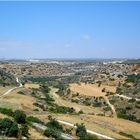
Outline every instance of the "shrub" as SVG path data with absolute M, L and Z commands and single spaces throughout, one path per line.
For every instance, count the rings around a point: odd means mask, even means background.
M 103 87 L 102 92 L 105 92 L 107 90 L 104 88 Z
M 25 95 L 25 93 L 21 91 L 17 92 L 18 94 Z
M 84 137 L 87 136 L 87 132 L 85 127 L 83 123 L 81 124 L 76 124 L 76 128 L 77 126 L 76 131 L 76 136 L 77 136 L 81 139 L 82 139 L 86 138 Z
M 51 136 L 53 138 L 60 140 L 62 139 L 60 131 L 58 131 L 55 129 L 49 128 L 45 130 L 44 133 L 45 136 L 50 137 Z
M 47 129 L 44 131 L 44 135 L 48 137 L 49 137 L 53 134 L 52 133 L 51 129 Z
M 72 132 L 73 128 L 66 128 L 65 131 L 67 134 L 72 134 Z
M 108 106 L 107 106 L 103 108 L 105 112 L 106 111 L 111 111 L 111 108 Z
M 58 131 L 63 131 L 63 129 L 62 125 L 60 125 L 58 121 L 52 118 L 50 120 L 46 125 L 48 128 L 53 129 L 60 130 Z
M 128 106 L 127 105 L 126 110 L 131 110 L 132 108 L 132 106 Z
M 0 129 L 1 131 L 0 132 L 5 131 L 6 131 L 6 128 L 8 131 L 8 128 L 9 130 L 13 123 L 9 118 L 5 118 L 1 120 L 0 121 Z
M 10 128 L 8 134 L 8 136 L 13 137 L 17 137 L 19 132 L 19 129 L 17 123 L 14 122 Z
M 50 136 L 57 139 L 62 139 L 61 135 L 62 134 L 60 133 L 64 131 L 62 125 L 60 125 L 58 121 L 51 117 L 49 117 L 49 122 L 46 124 L 47 128 L 44 132 L 44 135 L 48 137 L 50 137 Z
M 11 137 L 17 137 L 19 132 L 19 129 L 17 124 L 9 119 L 10 118 L 5 118 L 1 120 L 0 121 L 0 133 L 1 135 L 5 135 Z
M 39 119 L 35 117 L 31 116 L 30 116 L 26 118 L 27 121 L 32 122 L 44 124 L 44 122 L 43 122 Z
M 17 123 L 22 124 L 23 122 L 23 125 L 26 121 L 26 115 L 23 111 L 17 110 L 16 110 L 13 115 L 14 118 Z
M 28 138 L 29 137 L 29 133 L 28 130 L 29 132 L 29 127 L 25 124 L 22 124 L 21 128 L 22 136 L 24 136 Z
M 47 85 L 43 84 L 42 86 L 41 84 L 41 91 L 44 93 L 49 93 L 50 91 L 50 89 Z
M 55 113 L 61 113 L 66 114 L 67 113 L 71 114 L 75 113 L 75 109 L 73 108 L 62 106 L 54 105 L 54 106 L 49 108 L 49 111 Z
M 137 100 L 135 99 L 131 99 L 127 102 L 132 103 L 133 103 Z
M 77 113 L 81 114 L 85 113 L 81 110 Z
M 0 108 L 0 112 L 3 114 L 10 116 L 14 115 L 13 114 L 13 113 L 12 109 L 2 108 Z
M 38 113 L 39 109 L 37 108 L 36 108 L 32 111 L 37 111 Z
M 128 137 L 132 139 L 136 139 L 133 135 L 125 133 L 126 132 L 119 132 L 120 135 Z

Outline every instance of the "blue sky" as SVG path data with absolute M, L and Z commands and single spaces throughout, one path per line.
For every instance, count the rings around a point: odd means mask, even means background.
M 0 58 L 140 58 L 140 2 L 124 2 L 120 1 L 116 2 L 97 2 L 93 1 L 87 2 L 77 2 L 73 1 L 69 2 L 64 1 L 62 2 L 30 2 L 24 1 L 26 2 L 0 2 Z

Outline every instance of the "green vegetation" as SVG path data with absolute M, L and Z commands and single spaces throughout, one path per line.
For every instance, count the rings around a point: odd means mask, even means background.
M 61 135 L 61 131 L 62 133 L 64 131 L 62 125 L 58 124 L 60 123 L 53 118 L 51 117 L 48 118 L 50 119 L 48 123 L 46 124 L 47 128 L 44 132 L 44 135 L 48 137 L 51 137 L 57 139 L 62 139 Z
M 98 138 L 94 135 L 91 135 L 87 134 L 86 128 L 85 127 L 83 123 L 82 124 L 78 124 L 74 125 L 76 126 L 76 137 L 77 135 L 80 139 L 81 140 L 95 140 Z
M 14 76 L 7 72 L 3 69 L 0 68 L 0 85 L 4 86 L 3 87 L 11 85 L 16 85 L 17 84 L 16 80 Z
M 138 83 L 140 79 L 140 74 L 137 75 L 133 74 L 132 75 L 128 75 L 126 81 L 127 82 Z
M 23 111 L 17 110 L 13 113 L 13 117 L 17 123 L 22 124 L 24 124 L 26 121 L 26 115 Z
M 49 108 L 49 111 L 55 113 L 57 113 L 68 114 L 66 113 L 71 114 L 75 114 L 75 110 L 72 106 L 71 108 L 69 107 L 64 106 L 60 106 L 56 104 L 55 104 Z
M 45 77 L 26 77 L 28 76 L 22 78 L 24 79 L 22 80 L 26 81 L 30 81 L 36 83 L 45 83 L 49 81 L 55 81 L 58 77 L 57 76 Z
M 41 123 L 39 124 L 44 124 L 44 122 L 43 122 L 39 119 L 38 118 L 33 116 L 30 116 L 26 118 L 26 121 L 30 122 Z
M 19 129 L 17 123 L 16 123 L 11 120 L 7 118 L 3 118 L 5 119 L 0 120 L 0 135 L 11 137 L 18 137 Z
M 47 86 L 49 85 L 43 84 L 40 86 L 41 91 L 44 93 L 49 93 L 50 92 L 50 88 Z
M 85 137 L 87 134 L 86 128 L 85 127 L 83 123 L 81 124 L 76 124 L 76 128 L 77 126 L 76 131 L 76 136 L 80 137 L 80 139 L 85 139 Z
M 55 84 L 55 88 L 59 88 L 58 89 L 57 95 L 58 94 L 61 96 L 65 95 L 67 92 L 67 87 L 69 86 L 61 82 L 59 82 L 56 86 Z
M 139 113 L 139 106 L 135 98 L 140 98 L 140 73 L 136 74 L 127 75 L 127 77 L 124 83 L 123 84 L 119 84 L 117 88 L 116 93 L 120 94 L 125 95 L 132 98 L 133 99 L 126 100 L 128 99 L 121 98 L 117 98 L 112 96 L 110 100 L 114 101 L 114 105 L 116 108 L 117 116 L 120 118 L 126 119 L 132 121 L 138 122 L 139 124 L 140 120 L 140 117 L 138 111 Z
M 133 135 L 125 133 L 126 132 L 119 132 L 120 135 L 130 138 L 134 140 L 136 139 Z
M 29 136 L 29 128 L 27 124 L 22 124 L 21 126 L 21 130 L 22 136 L 24 136 L 28 138 Z
M 18 137 L 20 135 L 24 136 L 28 138 L 29 136 L 29 129 L 28 125 L 30 125 L 30 123 L 34 122 L 44 124 L 44 123 L 37 118 L 32 116 L 26 117 L 26 115 L 23 111 L 19 110 L 14 111 L 10 110 L 12 109 L 0 108 L 0 113 L 2 113 L 9 116 L 14 118 L 14 121 L 10 120 L 12 119 L 7 118 L 0 120 L 0 135 L 2 135 L 10 137 Z M 18 123 L 20 127 L 19 129 L 18 127 Z
M 10 116 L 14 115 L 13 114 L 13 113 L 12 109 L 2 108 L 0 108 L 0 113 Z
M 127 111 L 129 109 L 118 108 L 116 109 L 117 113 L 117 117 L 119 118 L 126 119 L 132 121 L 139 122 L 139 120 L 136 116 L 132 114 L 128 114 Z

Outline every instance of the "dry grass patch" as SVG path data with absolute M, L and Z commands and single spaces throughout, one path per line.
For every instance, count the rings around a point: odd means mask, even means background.
M 101 125 L 96 124 L 91 121 L 82 119 L 82 117 L 80 116 L 74 115 L 70 115 L 66 114 L 64 115 L 60 114 L 62 115 L 58 114 L 57 115 L 55 114 L 50 114 L 50 115 L 59 120 L 65 121 L 73 124 L 80 123 L 78 124 L 83 123 L 85 124 L 83 125 L 85 125 L 87 129 L 94 131 L 98 133 L 103 134 L 107 136 L 108 136 L 119 139 L 123 139 L 125 138 L 126 140 L 126 137 L 120 135 L 115 132 L 112 131 L 112 130 L 99 126 Z M 42 121 L 46 122 L 46 121 L 48 118 L 48 116 L 44 114 L 45 115 L 35 115 L 35 117 L 37 117 L 41 119 Z
M 140 133 L 140 124 L 127 120 L 117 118 L 113 118 L 101 116 L 87 115 L 82 114 L 81 117 L 83 120 L 86 120 L 95 122 L 99 124 L 103 124 L 107 126 L 109 124 L 113 127 L 117 129 L 115 130 L 119 130 L 123 131 L 123 130 L 127 131 L 138 132 Z
M 101 91 L 103 90 L 101 89 L 105 88 L 107 90 L 105 91 L 114 92 L 116 91 L 116 87 L 114 86 L 110 86 L 102 85 L 99 87 L 98 88 L 98 84 L 83 84 L 85 83 L 78 84 L 74 83 L 76 84 L 70 84 L 70 87 L 71 91 L 75 92 L 73 93 L 77 93 L 77 91 L 80 95 L 93 96 L 97 97 L 104 96 L 105 96 L 106 93 Z
M 41 86 L 38 84 L 28 84 L 30 83 L 26 84 L 25 83 L 24 87 L 29 89 L 30 88 L 36 88 L 37 89 Z
M 35 107 L 34 108 L 33 104 L 35 101 L 35 99 L 33 97 L 25 95 L 17 94 L 18 91 L 22 89 L 18 89 L 12 92 L 12 93 L 7 96 L 6 96 L 0 100 L 4 101 L 2 102 L 7 102 L 8 104 L 12 104 L 13 106 L 13 110 L 15 105 L 17 107 L 20 109 L 24 110 L 26 112 L 32 112 L 33 111 Z
M 0 119 L 6 118 L 7 116 L 3 114 L 0 113 Z
M 35 129 L 31 127 L 29 129 L 30 138 L 33 139 L 42 139 L 43 140 L 48 138 L 46 137 L 42 134 L 40 133 Z
M 51 90 L 49 94 L 55 99 L 55 103 L 61 106 L 72 107 L 78 112 L 81 110 L 85 113 L 102 113 L 102 109 L 101 108 L 97 108 L 88 106 L 81 105 L 76 103 L 74 103 L 70 101 L 62 99 L 57 93 L 56 95 L 56 91 L 59 90 L 55 88 L 51 88 Z
M 5 92 L 14 87 L 8 86 L 4 87 L 0 86 L 0 95 L 4 94 Z

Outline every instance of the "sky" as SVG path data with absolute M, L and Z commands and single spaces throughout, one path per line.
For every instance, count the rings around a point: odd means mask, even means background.
M 50 1 L 34 2 L 30 1 L 18 2 L 4 2 L 0 1 L 0 58 L 12 59 L 15 58 L 21 59 L 36 58 L 140 58 L 140 1 L 134 2 L 130 1 L 128 2 L 116 1 L 118 2 L 92 1 L 76 1 L 56 1 L 48 2 Z

